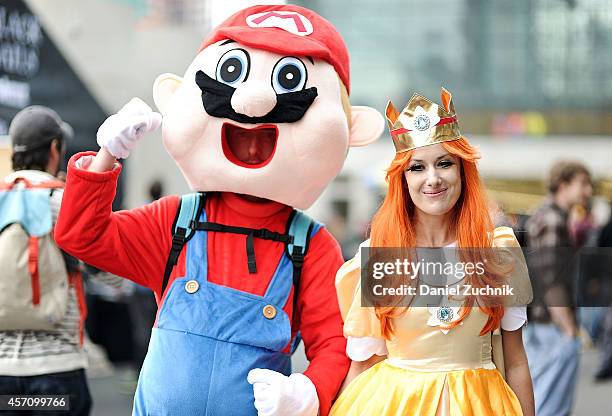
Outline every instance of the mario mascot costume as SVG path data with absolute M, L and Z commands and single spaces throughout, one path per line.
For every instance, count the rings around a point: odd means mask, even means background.
M 377 140 L 385 125 L 381 115 L 369 107 L 351 107 L 349 101 L 349 57 L 343 40 L 331 24 L 311 10 L 290 5 L 254 6 L 237 13 L 213 30 L 182 78 L 164 73 L 154 83 L 154 101 L 163 116 L 163 143 L 196 194 L 166 197 L 145 207 L 112 213 L 111 205 L 121 167 L 115 159 L 126 158 L 142 136 L 162 125 L 162 116 L 136 98 L 107 119 L 98 131 L 99 153 L 82 153 L 71 157 L 63 202 L 55 233 L 58 244 L 68 252 L 99 268 L 152 288 L 160 306 L 134 400 L 134 415 L 327 415 L 349 367 L 334 284 L 335 273 L 343 263 L 338 244 L 323 226 L 296 209 L 307 209 L 341 170 L 349 146 L 362 146 Z M 301 336 L 310 365 L 304 374 L 291 374 L 290 357 Z

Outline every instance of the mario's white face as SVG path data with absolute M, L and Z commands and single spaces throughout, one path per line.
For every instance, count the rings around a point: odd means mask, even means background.
M 286 56 L 246 46 L 230 40 L 216 42 L 198 54 L 187 70 L 183 79 L 169 74 L 161 75 L 155 83 L 155 100 L 163 115 L 163 139 L 166 149 L 176 161 L 192 189 L 199 191 L 227 191 L 269 199 L 302 209 L 309 207 L 341 169 L 350 145 L 363 145 L 375 140 L 381 133 L 383 125 L 382 117 L 370 109 L 358 108 L 352 116 L 361 115 L 351 130 L 342 103 L 340 81 L 332 65 L 322 60 L 298 56 Z

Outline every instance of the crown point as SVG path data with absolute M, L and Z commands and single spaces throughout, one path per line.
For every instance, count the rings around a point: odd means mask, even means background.
M 448 90 L 443 87 L 441 87 L 441 100 L 444 108 L 446 112 L 453 114 L 454 114 L 454 107 L 452 103 L 452 95 Z
M 389 100 L 387 104 L 385 112 L 387 120 L 393 125 L 397 120 L 399 115 L 399 113 L 395 107 L 391 100 Z

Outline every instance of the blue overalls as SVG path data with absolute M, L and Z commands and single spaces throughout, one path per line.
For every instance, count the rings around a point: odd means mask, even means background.
M 283 351 L 291 340 L 291 321 L 282 308 L 287 302 L 293 282 L 293 265 L 287 253 L 282 256 L 264 297 L 208 282 L 207 231 L 197 231 L 187 244 L 186 276 L 174 280 L 158 315 L 157 327 L 153 328 L 148 351 L 140 375 L 135 397 L 133 415 L 188 415 L 243 416 L 256 415 L 252 387 L 247 381 L 247 373 L 253 368 L 267 368 L 287 375 L 291 373 L 291 355 Z M 199 221 L 206 222 L 206 214 L 202 208 Z M 321 227 L 316 223 L 309 236 L 314 235 Z

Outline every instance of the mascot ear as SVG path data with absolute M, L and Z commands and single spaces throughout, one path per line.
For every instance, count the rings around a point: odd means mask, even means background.
M 351 127 L 350 132 L 349 145 L 353 147 L 364 146 L 376 141 L 381 135 L 384 129 L 385 122 L 381 114 L 376 110 L 372 108 L 364 106 L 351 106 Z
M 182 78 L 176 75 L 168 73 L 165 73 L 158 76 L 154 82 L 153 91 L 153 95 L 154 101 L 157 107 L 162 114 L 162 115 L 166 113 L 167 107 L 171 97 L 177 89 L 182 83 Z

